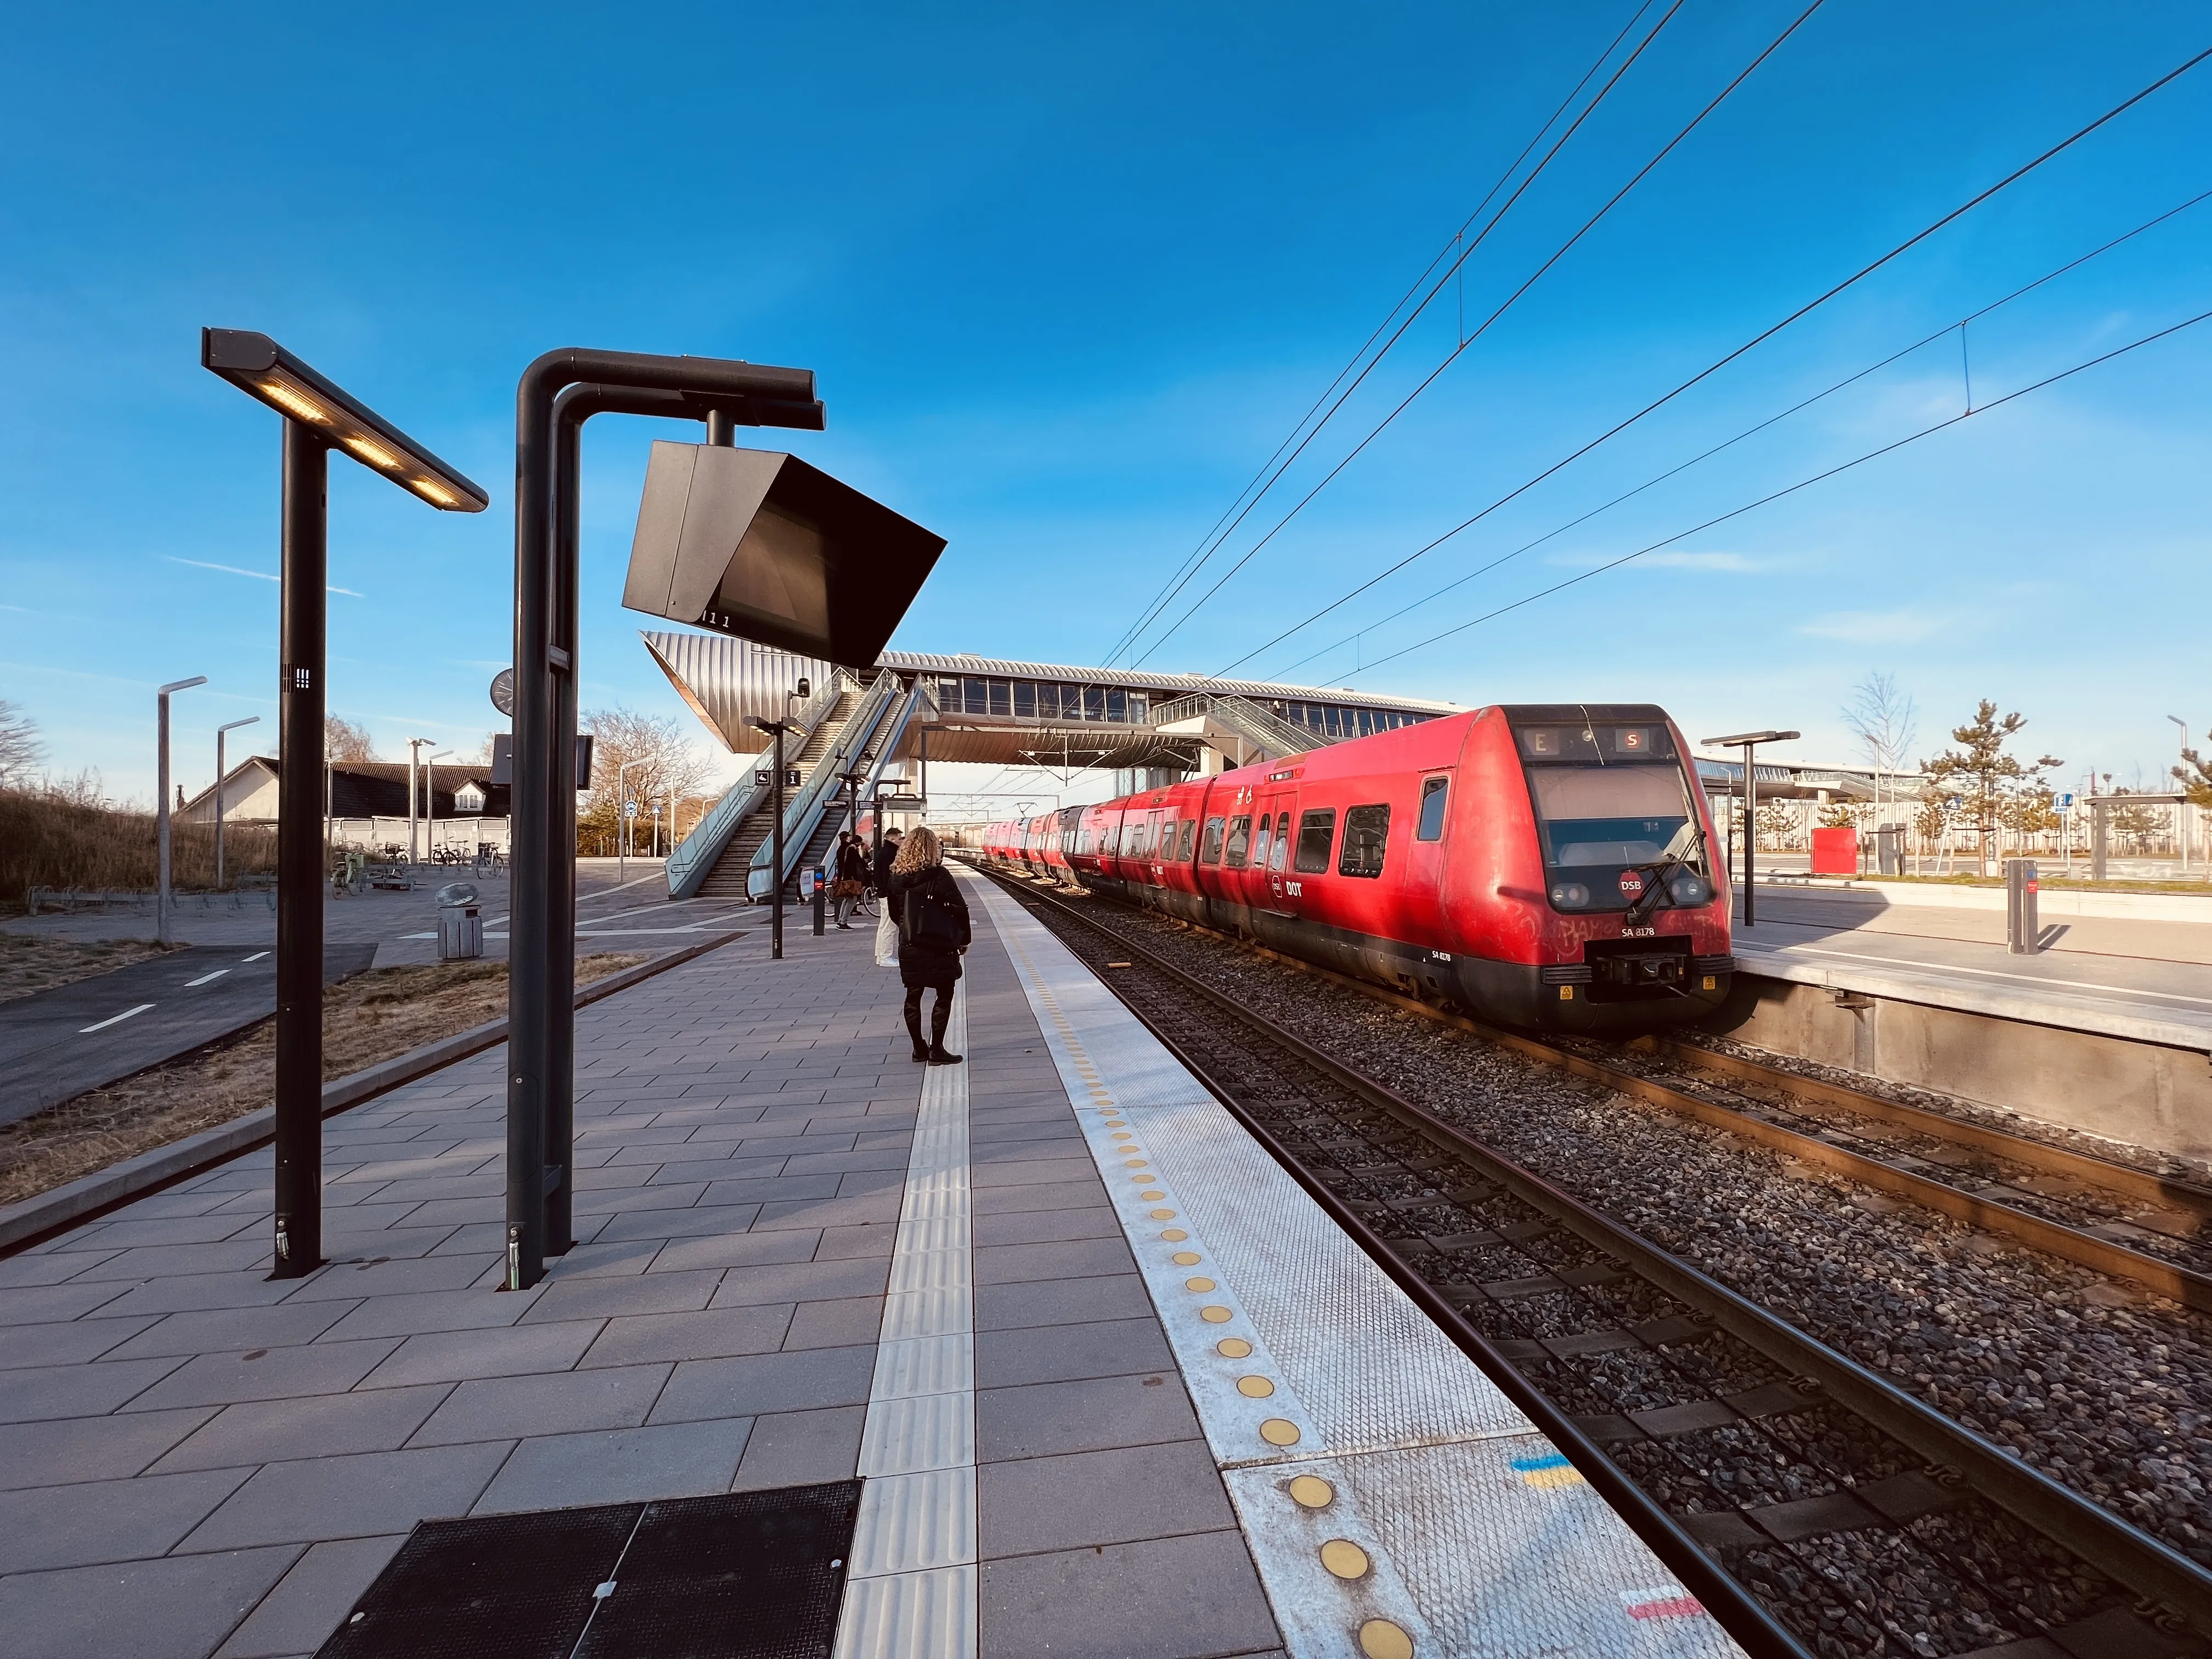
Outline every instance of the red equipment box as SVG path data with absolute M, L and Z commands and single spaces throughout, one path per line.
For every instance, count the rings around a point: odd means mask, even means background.
M 1858 873 L 1858 837 L 1856 829 L 1844 827 L 1813 830 L 1812 837 L 1811 872 L 1816 875 L 1854 876 Z

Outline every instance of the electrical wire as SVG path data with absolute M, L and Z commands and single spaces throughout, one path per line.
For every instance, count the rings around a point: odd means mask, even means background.
M 1934 331 L 1670 468 L 1395 611 L 1282 668 L 1274 678 L 1288 674 L 1433 601 L 1649 489 L 1976 321 L 2212 198 L 2208 190 L 2188 199 Z M 1225 674 L 1267 648 L 1265 645 L 1220 672 Z M 1457 530 L 1419 550 L 1430 551 Z M 1292 629 L 1270 645 L 1299 630 Z
M 1150 607 L 1145 618 L 1127 639 L 1127 645 L 1117 645 L 1115 654 L 1119 654 L 1123 649 L 1133 649 L 1137 639 L 1141 637 L 1142 630 L 1168 606 L 1218 550 L 1255 507 L 1268 489 L 1298 458 L 1364 380 L 1396 344 L 1405 333 L 1425 311 L 1428 306 L 1462 268 L 1468 260 L 1526 191 L 1542 173 L 1564 147 L 1615 88 L 1622 78 L 1642 54 L 1652 43 L 1680 9 L 1685 0 L 1672 0 L 1668 11 L 1628 55 L 1620 66 L 1570 125 L 1537 164 L 1515 189 L 1513 192 L 1492 216 L 1489 222 L 1470 240 L 1467 241 L 1460 253 L 1434 285 L 1379 349 L 1371 356 L 1348 385 L 1343 385 L 1343 388 L 1318 422 L 1315 422 L 1286 456 L 1283 456 L 1283 449 L 1280 446 L 1275 454 L 1282 459 L 1279 465 L 1272 457 L 1269 465 L 1275 468 L 1257 493 L 1239 509 L 1235 510 L 1235 515 L 1224 527 L 1219 527 L 1218 536 L 1212 536 L 1212 546 L 1206 550 L 1202 556 L 1189 563 L 1188 568 L 1173 584 L 1167 592 L 1162 596 Z M 1567 98 L 1538 132 L 1515 162 L 1500 179 L 1499 182 L 1485 198 L 1486 204 L 1519 166 L 1527 155 L 1542 137 L 1544 133 L 1558 120 L 1559 115 L 1580 91 L 1582 88 L 1610 56 L 1620 42 L 1634 27 L 1635 23 L 1649 8 L 1649 3 L 1640 8 L 1630 21 L 1601 56 L 1591 70 L 1569 94 Z M 1406 302 L 1402 297 L 1390 314 L 1376 330 L 1378 335 L 1387 325 Z M 1344 374 L 1340 374 L 1337 381 L 1333 384 L 1329 391 L 1323 393 L 1322 401 L 1326 401 L 1331 392 L 1335 392 L 1337 386 L 1343 384 Z M 1433 258 L 1420 280 L 1425 281 L 1429 271 L 1433 271 L 1437 262 Z M 1465 224 L 1461 232 L 1451 246 L 1457 246 L 1465 236 Z M 1479 217 L 1482 210 L 1479 208 L 1467 222 L 1471 224 L 1474 217 Z M 1347 365 L 1346 374 L 1359 360 L 1356 355 L 1352 365 Z M 1291 436 L 1296 439 L 1298 428 L 1294 428 Z M 1305 419 L 1310 420 L 1312 411 L 1310 410 Z M 1361 351 L 1364 356 L 1367 347 L 1364 345 Z M 1370 344 L 1375 337 L 1371 335 L 1370 338 Z M 1419 281 L 1413 285 L 1418 289 Z M 1303 419 L 1300 427 L 1305 426 Z M 1109 663 L 1113 659 L 1109 653 Z M 1285 439 L 1285 446 L 1291 440 Z
M 1820 9 L 1826 0 L 1814 0 L 1532 274 L 1375 427 L 1163 635 L 1132 665 L 1141 664 L 1207 603 L 1447 369 L 1698 126 Z
M 1389 663 L 1623 566 L 1642 557 L 1961 423 L 2212 319 L 2212 311 L 2206 311 L 2100 355 L 1823 471 L 1661 540 L 1395 651 L 1352 672 L 1347 678 L 1355 679 Z
M 2211 57 L 2210 47 L 2177 67 L 1786 316 L 1558 462 L 1542 471 L 1441 536 L 1208 678 L 1218 678 L 1358 597 L 1635 424 L 1892 262 L 1913 247 L 2053 159 Z

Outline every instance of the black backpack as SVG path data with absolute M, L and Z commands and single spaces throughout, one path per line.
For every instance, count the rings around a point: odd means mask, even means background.
M 961 927 L 957 914 L 935 890 L 941 876 L 933 872 L 929 877 L 906 890 L 902 899 L 902 941 L 928 950 L 955 951 L 961 946 Z

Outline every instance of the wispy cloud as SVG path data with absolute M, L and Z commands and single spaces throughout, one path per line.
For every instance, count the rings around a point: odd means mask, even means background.
M 1828 613 L 1800 625 L 1797 633 L 1862 645 L 1905 645 L 1922 642 L 1936 635 L 1948 625 L 1950 618 L 1942 613 L 1915 608 L 1883 611 L 1839 611 Z
M 223 564 L 164 555 L 164 559 L 179 564 L 279 584 L 282 579 L 276 574 Z M 366 597 L 361 592 L 333 585 L 328 587 L 327 592 L 351 597 Z

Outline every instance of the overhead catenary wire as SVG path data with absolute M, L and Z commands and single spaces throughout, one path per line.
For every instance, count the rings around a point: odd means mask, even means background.
M 1442 535 L 1308 616 L 1208 678 L 1218 678 L 1376 586 L 1667 404 L 1891 263 L 1912 248 L 2062 154 L 2211 57 L 2212 47 L 2199 52 L 1830 288 L 1620 422 L 1492 502 Z
M 1688 470 L 1966 326 L 1990 314 L 2212 198 L 2212 189 L 2194 196 L 2001 296 L 1765 418 L 1389 613 L 1285 666 L 1279 673 L 1292 672 L 1424 606 L 1644 492 Z M 1226 673 L 1268 647 L 1263 645 L 1221 672 Z M 1426 553 L 1458 532 L 1455 530 L 1419 550 Z M 1299 630 L 1295 627 L 1269 643 L 1276 643 Z
M 1206 550 L 1152 606 L 1145 623 L 1135 630 L 1126 647 L 1116 647 L 1116 653 L 1124 649 L 1133 649 L 1137 637 L 1141 637 L 1142 629 L 1165 609 L 1198 573 L 1256 506 L 1267 491 L 1298 458 L 1375 368 L 1395 345 L 1411 326 L 1425 311 L 1428 306 L 1463 267 L 1466 262 L 1546 169 L 1575 134 L 1618 85 L 1627 72 L 1682 8 L 1685 0 L 1673 0 L 1668 10 L 1637 45 L 1537 163 L 1515 188 L 1512 193 L 1472 240 L 1465 240 L 1465 226 L 1455 237 L 1452 245 L 1457 246 L 1465 242 L 1457 256 L 1405 319 L 1359 370 L 1348 385 L 1344 385 L 1342 374 L 1330 390 L 1334 392 L 1339 384 L 1343 386 L 1318 422 L 1314 423 L 1285 457 L 1279 447 L 1277 454 L 1282 458 L 1279 465 L 1270 459 L 1274 469 L 1259 491 L 1235 512 L 1235 515 L 1213 539 L 1213 545 Z M 1593 72 L 1602 64 L 1618 45 L 1620 37 L 1615 38 L 1593 67 Z M 1534 144 L 1557 119 L 1559 112 L 1555 112 L 1528 148 L 1533 149 Z M 1524 149 L 1522 157 L 1517 157 L 1514 164 L 1501 179 L 1500 185 L 1510 178 L 1514 170 L 1526 156 L 1528 149 Z M 1649 8 L 1641 8 L 1622 33 L 1624 37 Z M 1588 75 L 1562 105 L 1562 110 L 1573 98 L 1588 79 Z M 1405 302 L 1402 298 L 1392 313 L 1394 317 Z M 1432 260 L 1428 269 L 1433 271 L 1436 261 Z M 1387 327 L 1390 319 L 1386 318 L 1383 326 Z M 1324 392 L 1322 400 L 1326 401 L 1329 394 Z M 1495 196 L 1495 185 L 1490 195 Z M 1425 270 L 1422 281 L 1427 278 Z M 1474 216 L 1480 216 L 1479 210 Z M 1297 436 L 1295 428 L 1292 436 Z M 1306 418 L 1310 419 L 1311 410 Z M 1355 356 L 1354 364 L 1359 360 Z
M 1375 426 L 1199 599 L 1134 662 L 1140 663 L 1188 621 L 1359 455 L 1540 280 L 1802 26 L 1826 1 L 1814 0 L 1808 6 L 1551 255 Z
M 1637 550 L 1391 653 L 1348 674 L 1346 678 L 1357 678 L 1385 665 L 1620 567 L 1966 422 L 1978 419 L 1998 408 L 2212 319 L 2212 311 L 2206 311 L 2085 361 L 1966 411 L 1954 415 Z

